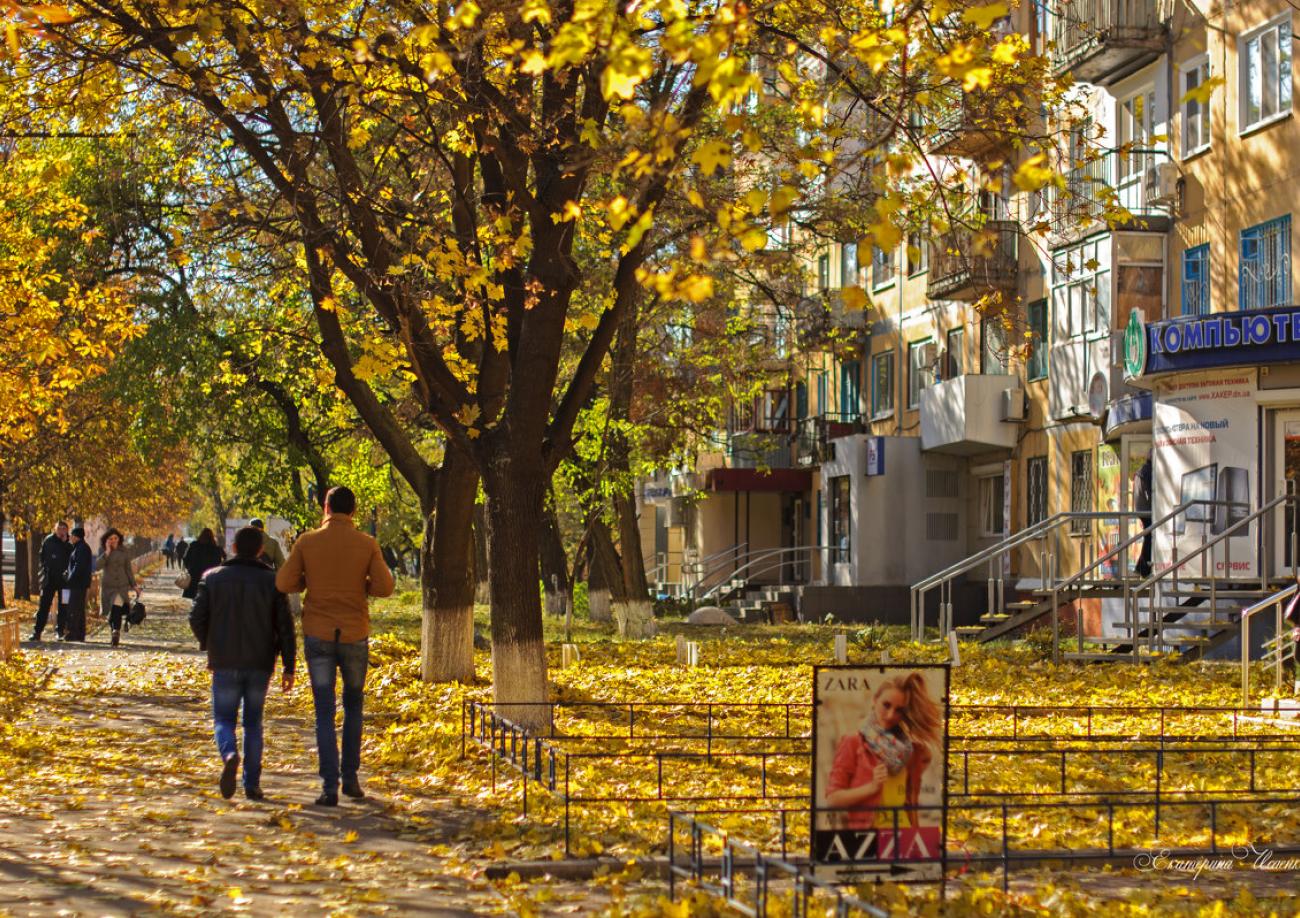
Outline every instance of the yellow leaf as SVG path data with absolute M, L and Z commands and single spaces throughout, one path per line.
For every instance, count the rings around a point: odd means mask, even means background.
M 968 9 L 963 14 L 962 20 L 980 30 L 986 30 L 996 21 L 1008 15 L 1009 11 L 1007 4 L 1003 2 L 994 3 Z
M 1186 92 L 1180 100 L 1179 105 L 1194 101 L 1203 106 L 1209 103 L 1215 89 L 1225 83 L 1224 78 L 1216 76 L 1210 78 L 1195 88 Z
M 702 145 L 692 155 L 691 160 L 700 165 L 704 175 L 712 175 L 718 168 L 724 168 L 732 162 L 732 152 L 728 144 L 720 140 L 710 140 Z
M 1048 183 L 1053 178 L 1053 172 L 1051 168 L 1045 165 L 1047 158 L 1045 153 L 1039 153 L 1025 160 L 1018 168 L 1012 179 L 1014 184 L 1022 191 L 1032 192 L 1040 189 Z
M 851 286 L 841 289 L 840 294 L 843 308 L 848 311 L 859 311 L 866 308 L 869 303 L 869 298 L 864 289 L 859 286 Z
M 358 840 L 359 836 L 355 830 L 350 830 L 345 835 L 343 839 L 343 844 L 350 844 L 354 843 Z

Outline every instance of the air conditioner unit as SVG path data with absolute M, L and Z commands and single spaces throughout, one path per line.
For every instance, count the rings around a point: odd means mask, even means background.
M 1001 416 L 1003 421 L 1014 422 L 1022 422 L 1026 420 L 1027 414 L 1027 408 L 1024 390 L 1019 388 L 1009 388 L 1002 391 L 1002 407 Z
M 1146 205 L 1173 204 L 1177 197 L 1177 184 L 1180 177 L 1178 168 L 1173 162 L 1164 162 L 1148 166 L 1144 174 L 1144 198 Z

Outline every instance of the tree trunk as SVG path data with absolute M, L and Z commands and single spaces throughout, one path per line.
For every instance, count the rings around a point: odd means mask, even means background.
M 590 525 L 589 548 L 590 552 L 588 590 L 589 616 L 592 621 L 610 621 L 612 604 L 627 601 L 621 561 L 608 526 L 602 518 L 596 517 Z
M 635 383 L 635 367 L 640 296 L 632 302 L 621 320 L 611 356 L 610 391 L 610 414 L 614 421 L 610 444 L 610 471 L 614 480 L 624 485 L 614 495 L 614 508 L 617 515 L 622 580 L 624 591 L 623 602 L 644 603 L 649 600 L 649 589 L 646 576 L 631 475 L 631 448 L 622 423 L 630 420 Z
M 619 524 L 619 543 L 621 551 L 625 591 L 628 598 L 634 601 L 649 599 L 649 585 L 646 573 L 635 496 L 631 491 L 624 491 L 616 496 L 615 503 Z
M 32 583 L 32 590 L 39 592 L 40 586 L 40 547 L 47 533 L 34 529 L 29 532 L 27 545 L 28 553 L 27 561 Z
M 31 598 L 31 584 L 30 553 L 28 549 L 28 538 L 15 538 L 14 577 L 14 599 L 27 600 Z
M 541 533 L 541 563 L 542 577 L 546 598 L 546 611 L 554 615 L 564 614 L 570 591 L 568 565 L 561 535 L 557 513 L 552 503 L 548 502 L 544 515 Z
M 473 653 L 473 619 L 475 584 L 475 562 L 472 524 L 478 477 L 472 461 L 455 450 L 448 448 L 436 480 L 436 506 L 425 509 L 426 523 L 421 577 L 424 613 L 422 623 L 422 676 L 425 682 L 456 682 L 472 684 L 475 677 Z
M 488 551 L 488 528 L 485 504 L 475 504 L 473 516 L 473 528 L 475 552 L 475 570 L 476 582 L 475 602 L 486 605 L 490 603 L 490 593 Z
M 500 714 L 516 723 L 543 730 L 550 724 L 549 711 L 543 703 L 547 700 L 547 671 L 540 596 L 539 537 L 545 486 L 545 473 L 541 463 L 503 436 L 485 447 L 484 480 L 487 508 L 494 701 Z

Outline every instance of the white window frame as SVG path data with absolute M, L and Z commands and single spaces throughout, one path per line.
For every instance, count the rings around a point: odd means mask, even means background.
M 921 356 L 923 347 L 927 344 L 933 343 L 933 337 L 927 337 L 908 342 L 907 353 L 908 370 L 907 389 L 907 410 L 914 410 L 920 408 L 921 394 L 922 390 L 934 384 L 933 366 L 917 362 Z
M 1283 83 L 1279 82 L 1277 87 L 1278 101 L 1278 111 L 1271 115 L 1262 115 L 1257 121 L 1248 121 L 1250 99 L 1249 82 L 1250 64 L 1249 43 L 1284 25 L 1288 25 L 1290 50 L 1288 56 L 1294 53 L 1294 38 L 1291 13 L 1287 12 L 1255 28 L 1238 34 L 1236 43 L 1238 62 L 1239 134 L 1243 136 L 1291 116 L 1294 102 L 1292 71 L 1288 68 L 1286 92 L 1288 103 L 1284 108 L 1281 101 Z
M 1209 150 L 1212 144 L 1211 115 L 1208 103 L 1200 103 L 1185 98 L 1189 92 L 1204 85 L 1212 76 L 1208 54 L 1203 54 L 1184 62 L 1178 69 L 1178 93 L 1180 113 L 1180 130 L 1181 158 L 1185 160 Z M 1198 107 L 1198 142 L 1193 142 L 1190 138 L 1190 122 L 1189 107 L 1194 104 Z M 1196 87 L 1188 87 L 1187 78 L 1194 73 L 1197 77 Z
M 1148 84 L 1119 100 L 1116 112 L 1116 129 L 1121 147 L 1131 147 L 1133 152 L 1124 153 L 1117 158 L 1118 184 L 1122 186 L 1143 181 L 1145 169 L 1154 160 L 1149 152 L 1154 146 L 1156 119 L 1156 98 L 1154 85 Z

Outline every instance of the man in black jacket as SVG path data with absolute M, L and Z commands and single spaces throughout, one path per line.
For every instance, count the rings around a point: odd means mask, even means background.
M 293 622 L 285 595 L 275 589 L 275 573 L 258 558 L 263 546 L 261 531 L 247 526 L 239 530 L 234 540 L 235 556 L 217 568 L 209 570 L 200 581 L 190 615 L 190 625 L 202 649 L 206 651 L 212 676 L 214 735 L 223 763 L 219 787 L 224 798 L 233 797 L 240 763 L 236 734 L 238 714 L 242 702 L 244 726 L 244 793 L 249 800 L 265 799 L 260 786 L 263 743 L 263 711 L 277 652 L 282 662 L 282 691 L 287 692 L 293 688 L 296 644 Z
M 51 606 L 57 602 L 56 630 L 59 640 L 63 639 L 66 630 L 67 606 L 62 600 L 63 578 L 68 565 L 72 546 L 69 542 L 69 530 L 66 522 L 59 521 L 52 532 L 41 542 L 39 558 L 40 597 L 32 634 L 30 640 L 39 641 L 48 622 Z
M 67 621 L 64 633 L 65 639 L 69 641 L 84 642 L 86 638 L 86 597 L 92 581 L 94 558 L 90 547 L 85 540 L 85 529 L 78 525 L 71 530 L 71 549 L 67 568 L 64 577 L 64 588 L 68 591 L 67 610 Z

